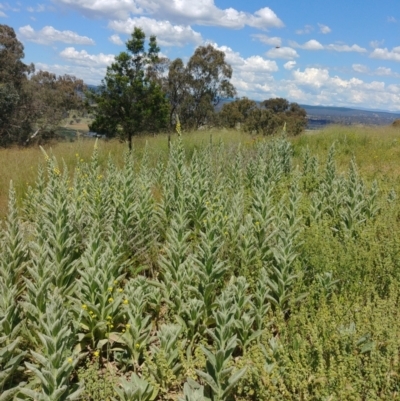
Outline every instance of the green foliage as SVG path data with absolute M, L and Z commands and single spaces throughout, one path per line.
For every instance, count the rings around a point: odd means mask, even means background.
M 226 344 L 221 347 L 221 344 L 215 354 L 205 347 L 201 347 L 207 359 L 206 364 L 206 372 L 197 370 L 198 375 L 204 380 L 208 387 L 210 398 L 214 401 L 221 401 L 229 399 L 234 389 L 241 377 L 245 374 L 246 368 L 235 370 L 233 366 L 229 366 L 231 356 L 236 346 L 236 336 L 230 338 Z
M 188 152 L 181 137 L 172 142 L 167 154 L 156 153 L 149 147 L 126 153 L 121 167 L 110 159 L 103 165 L 97 147 L 87 162 L 78 157 L 73 171 L 44 152 L 45 162 L 22 208 L 17 207 L 14 189 L 10 190 L 9 213 L 0 231 L 0 399 L 44 399 L 187 400 L 192 401 L 221 400 L 376 399 L 389 400 L 398 398 L 400 331 L 399 307 L 400 255 L 398 184 L 367 179 L 351 158 L 343 173 L 338 158 L 341 142 L 316 158 L 311 151 L 295 152 L 290 142 L 283 136 L 246 146 L 206 145 Z
M 210 399 L 205 397 L 204 394 L 204 390 L 203 386 L 200 385 L 194 381 L 190 379 L 188 379 L 188 380 L 184 385 L 183 393 L 184 397 L 179 399 L 181 401 L 209 401 Z
M 183 128 L 188 129 L 196 129 L 204 125 L 208 125 L 213 124 L 214 116 L 214 108 L 219 102 L 221 98 L 231 98 L 236 94 L 236 90 L 230 82 L 232 75 L 232 68 L 225 60 L 225 53 L 208 44 L 207 46 L 199 46 L 189 60 L 185 67 L 181 59 L 176 59 L 170 63 L 168 77 L 165 83 L 165 89 L 171 104 L 170 113 L 170 126 L 174 124 L 174 115 L 178 115 Z
M 234 101 L 224 104 L 218 116 L 219 118 L 219 124 L 226 127 L 233 128 L 239 128 L 241 124 L 244 124 L 257 107 L 257 103 L 245 97 L 239 99 L 235 99 Z
M 90 401 L 111 401 L 113 396 L 115 396 L 117 392 L 116 388 L 117 382 L 116 372 L 111 368 L 105 368 L 99 371 L 99 365 L 97 360 L 91 360 L 87 359 L 85 364 L 77 369 L 77 376 L 80 382 L 84 383 L 84 390 L 81 395 L 82 399 Z
M 24 48 L 21 42 L 17 38 L 13 28 L 0 24 L 0 45 L 2 49 L 0 53 L 0 63 L 1 67 L 0 78 L 0 146 L 5 146 L 11 143 L 16 142 L 22 144 L 30 133 L 31 127 L 31 110 L 29 110 L 30 99 L 25 87 L 27 80 L 26 74 L 29 74 L 33 68 L 23 63 L 24 53 Z
M 231 128 L 242 128 L 247 132 L 265 135 L 272 135 L 281 131 L 283 127 L 286 132 L 291 135 L 297 135 L 304 131 L 307 124 L 306 114 L 305 110 L 296 103 L 289 103 L 286 99 L 280 98 L 274 98 L 264 101 L 259 105 L 245 97 L 229 103 L 224 104 L 218 115 L 220 125 Z
M 148 72 L 158 60 L 159 49 L 155 37 L 151 36 L 149 42 L 149 50 L 145 52 L 145 33 L 139 28 L 135 27 L 130 39 L 126 43 L 127 51 L 119 54 L 112 65 L 108 67 L 106 75 L 99 90 L 87 93 L 88 98 L 95 104 L 93 108 L 95 119 L 90 126 L 91 130 L 111 137 L 118 136 L 128 140 L 130 149 L 132 145 L 132 136 L 142 133 L 157 132 L 166 127 L 168 115 L 168 102 L 159 84 Z
M 81 384 L 70 384 L 70 377 L 71 374 L 77 364 L 79 359 L 77 354 L 72 352 L 72 348 L 76 340 L 75 335 L 69 327 L 70 323 L 66 310 L 63 310 L 61 297 L 57 293 L 53 296 L 50 296 L 45 315 L 41 316 L 37 314 L 38 328 L 35 333 L 40 343 L 39 352 L 31 350 L 31 354 L 35 364 L 29 362 L 25 362 L 26 367 L 36 376 L 36 382 L 40 383 L 41 391 L 37 391 L 28 387 L 22 387 L 20 391 L 29 398 L 34 400 L 53 401 L 51 400 L 70 401 L 77 400 L 84 389 Z
M 400 126 L 400 119 L 397 119 L 393 121 L 392 126 L 397 128 L 398 127 Z
M 129 381 L 124 378 L 120 378 L 120 389 L 118 386 L 115 390 L 118 396 L 120 401 L 151 401 L 155 399 L 157 395 L 157 391 L 148 383 L 144 380 L 140 378 L 133 372 Z M 117 398 L 112 398 L 115 400 Z
M 55 130 L 65 115 L 67 111 L 82 106 L 82 100 L 78 93 L 83 91 L 84 87 L 83 81 L 69 75 L 60 76 L 44 71 L 34 72 L 34 64 L 27 65 L 22 62 L 24 55 L 24 47 L 18 40 L 13 29 L 9 26 L 0 24 L 0 45 L 2 50 L 0 56 L 0 64 L 2 68 L 0 74 L 0 146 L 7 146 L 14 143 L 21 145 L 29 143 L 32 138 L 48 138 L 55 135 Z
M 119 396 L 120 401 L 151 401 L 155 399 L 157 395 L 157 391 L 148 383 L 144 380 L 139 377 L 133 372 L 129 382 L 122 377 L 120 384 L 121 388 L 116 388 L 115 390 Z
M 34 113 L 31 118 L 34 122 L 34 130 L 40 132 L 40 137 L 44 138 L 48 138 L 55 135 L 56 130 L 70 110 L 82 109 L 83 101 L 81 95 L 86 88 L 83 81 L 73 76 L 69 75 L 58 76 L 55 74 L 40 70 L 30 76 L 27 86 L 27 90 L 31 99 L 31 107 Z

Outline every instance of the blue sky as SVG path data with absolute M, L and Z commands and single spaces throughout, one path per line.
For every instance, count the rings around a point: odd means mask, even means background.
M 179 57 L 187 61 L 197 46 L 210 43 L 226 53 L 226 59 L 233 67 L 232 83 L 237 87 L 238 95 L 260 100 L 281 96 L 297 103 L 356 107 L 400 111 L 400 0 L 247 0 L 44 0 L 39 2 L 22 0 L 9 2 L 0 1 L 0 23 L 12 26 L 25 47 L 25 63 L 33 62 L 37 68 L 60 74 L 73 74 L 91 84 L 98 84 L 104 76 L 107 65 L 111 64 L 115 55 L 124 50 L 124 44 L 135 26 L 141 26 L 148 35 L 156 35 L 163 54 L 171 59 Z

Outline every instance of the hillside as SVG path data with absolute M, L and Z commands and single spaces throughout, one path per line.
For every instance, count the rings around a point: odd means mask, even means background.
M 308 128 L 313 129 L 318 128 L 325 125 L 330 124 L 355 125 L 353 124 L 372 125 L 389 125 L 396 119 L 400 118 L 400 113 L 395 113 L 382 111 L 368 110 L 362 110 L 343 107 L 323 106 L 301 105 L 306 111 L 309 121 Z
M 300 104 L 306 111 L 309 122 L 308 125 L 308 129 L 317 129 L 330 124 L 353 125 L 375 125 L 379 126 L 386 125 L 390 125 L 395 120 L 400 118 L 400 112 L 398 113 L 391 112 L 380 110 L 357 109 L 345 107 L 325 106 L 320 106 Z M 219 103 L 216 108 L 217 111 L 221 109 L 225 103 L 230 103 L 233 99 L 222 99 Z M 262 102 L 256 101 L 259 105 Z

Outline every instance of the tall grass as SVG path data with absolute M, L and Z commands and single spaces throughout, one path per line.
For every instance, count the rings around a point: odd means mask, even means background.
M 365 178 L 370 179 L 382 178 L 397 181 L 400 176 L 400 129 L 389 126 L 381 127 L 339 126 L 330 126 L 322 130 L 314 132 L 312 131 L 295 138 L 292 141 L 295 150 L 295 154 L 298 158 L 302 151 L 309 146 L 311 153 L 317 155 L 323 161 L 327 157 L 328 151 L 333 143 L 335 147 L 336 160 L 339 170 L 344 171 L 348 168 L 349 162 L 354 157 L 359 169 Z
M 0 149 L 0 218 L 4 217 L 7 212 L 8 194 L 11 180 L 16 192 L 18 205 L 20 204 L 28 186 L 33 185 L 37 176 L 38 166 L 44 163 L 43 155 L 38 145 L 26 148 L 13 147 L 6 149 Z M 86 161 L 90 159 L 93 151 L 94 140 L 82 138 L 73 142 L 56 142 L 43 146 L 46 152 L 55 156 L 60 162 L 64 161 L 67 167 L 72 170 L 76 163 L 77 159 Z M 185 147 L 190 153 L 194 149 L 206 144 L 211 141 L 216 144 L 221 141 L 234 144 L 242 143 L 247 146 L 254 142 L 254 137 L 232 130 L 210 130 L 184 134 L 182 140 Z M 133 142 L 134 148 L 140 153 L 147 146 L 155 162 L 159 157 L 166 157 L 168 146 L 168 135 L 159 135 L 157 136 L 139 136 L 134 138 Z M 98 140 L 99 164 L 105 166 L 110 155 L 116 164 L 121 165 L 123 161 L 123 155 L 128 145 L 117 140 Z M 171 141 L 175 140 L 178 135 L 171 135 Z
M 317 155 L 323 163 L 331 146 L 335 144 L 335 155 L 338 168 L 342 172 L 347 170 L 351 159 L 354 158 L 364 177 L 369 180 L 382 179 L 392 186 L 400 185 L 400 129 L 391 127 L 331 126 L 319 131 L 312 131 L 291 139 L 294 146 L 295 160 L 299 161 L 304 150 L 309 147 L 311 153 Z M 13 181 L 18 203 L 20 204 L 27 187 L 34 184 L 38 167 L 43 161 L 42 153 L 37 145 L 29 148 L 18 148 L 0 149 L 0 219 L 6 215 L 10 181 Z M 250 146 L 259 139 L 235 130 L 210 130 L 184 134 L 182 138 L 184 145 L 188 152 L 212 141 L 215 145 L 221 141 L 227 144 L 240 144 Z M 87 161 L 91 156 L 93 150 L 94 140 L 90 139 L 81 139 L 74 142 L 57 142 L 44 146 L 47 152 L 54 154 L 59 161 L 63 160 L 70 170 L 75 165 L 77 157 Z M 134 148 L 140 151 L 145 148 L 146 144 L 155 160 L 160 157 L 166 157 L 168 146 L 168 135 L 142 136 L 134 138 Z M 105 141 L 99 140 L 99 160 L 101 165 L 105 165 L 108 157 L 112 156 L 117 165 L 121 165 L 124 151 L 127 145 L 116 140 Z M 176 139 L 176 135 L 172 135 L 172 140 Z

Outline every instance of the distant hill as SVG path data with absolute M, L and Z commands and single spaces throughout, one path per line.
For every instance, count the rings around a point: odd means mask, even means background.
M 344 107 L 324 106 L 300 105 L 302 107 L 306 110 L 309 123 L 308 124 L 309 129 L 315 129 L 327 124 L 337 124 L 352 125 L 356 124 L 369 125 L 389 125 L 395 120 L 400 118 L 400 112 L 396 113 L 384 111 L 380 111 L 363 109 L 364 110 Z
M 307 112 L 308 124 L 308 129 L 317 129 L 329 124 L 356 125 L 390 125 L 395 120 L 400 118 L 400 113 L 379 110 L 357 109 L 345 107 L 325 106 L 319 106 L 300 104 Z M 219 110 L 223 107 L 223 104 L 233 101 L 233 99 L 221 99 L 220 103 L 217 105 L 216 109 Z M 256 102 L 259 104 L 262 102 Z

